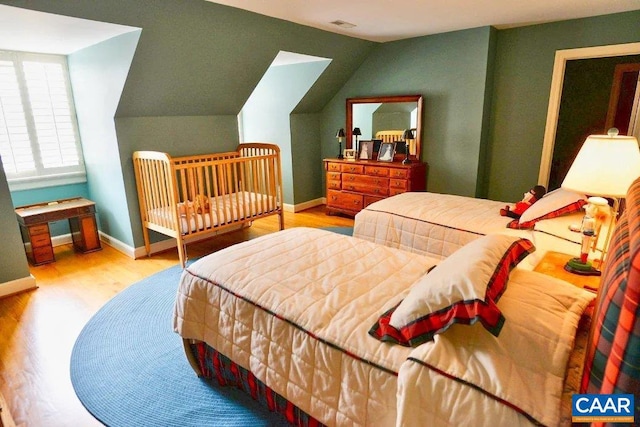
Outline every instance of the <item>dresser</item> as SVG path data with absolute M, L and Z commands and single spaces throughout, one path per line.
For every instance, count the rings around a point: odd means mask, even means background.
M 422 191 L 426 190 L 427 163 L 415 162 L 405 165 L 400 162 L 386 163 L 373 160 L 363 160 L 351 161 L 335 159 L 325 159 L 327 199 L 327 213 L 341 213 L 353 216 L 365 207 L 374 202 L 394 195 L 410 191 Z

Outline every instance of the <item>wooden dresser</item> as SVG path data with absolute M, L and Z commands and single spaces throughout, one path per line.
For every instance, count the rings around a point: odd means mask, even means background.
M 415 161 L 407 165 L 397 162 L 388 163 L 371 160 L 363 160 L 351 161 L 335 159 L 325 159 L 327 198 L 327 213 L 342 213 L 353 216 L 365 207 L 374 202 L 390 196 L 410 191 L 426 191 L 427 164 Z

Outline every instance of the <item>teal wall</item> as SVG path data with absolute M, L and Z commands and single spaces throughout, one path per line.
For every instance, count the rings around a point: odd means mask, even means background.
M 29 268 L 20 233 L 19 227 L 13 207 L 4 168 L 0 158 L 0 239 L 2 242 L 2 248 L 0 251 L 0 285 L 7 282 L 25 278 L 30 276 Z
M 297 154 L 307 151 L 308 145 L 298 139 L 292 139 L 290 119 L 291 112 L 327 66 L 330 60 L 324 60 L 298 64 L 274 66 L 269 68 L 242 109 L 242 117 L 243 137 L 246 142 L 254 141 L 276 143 L 280 146 L 282 167 L 284 202 L 290 204 L 295 204 L 294 182 L 302 178 L 293 174 L 293 147 L 303 145 L 303 150 L 297 150 Z M 305 161 L 296 157 L 296 161 Z
M 68 59 L 71 83 L 73 88 L 80 134 L 87 173 L 87 180 L 89 199 L 96 201 L 98 225 L 101 231 L 114 238 L 129 245 L 133 244 L 131 217 L 128 213 L 122 165 L 114 121 L 114 117 L 140 34 L 139 30 L 113 38 L 70 55 Z
M 522 192 L 537 183 L 541 157 L 552 74 L 556 50 L 635 42 L 640 42 L 640 11 L 630 12 L 498 31 L 497 36 L 493 98 L 490 129 L 489 178 L 489 199 L 512 201 L 520 200 Z

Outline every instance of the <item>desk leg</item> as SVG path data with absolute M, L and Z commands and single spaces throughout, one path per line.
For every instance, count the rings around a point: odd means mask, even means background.
M 69 220 L 73 243 L 75 250 L 81 252 L 90 252 L 102 249 L 98 233 L 95 215 L 89 215 L 71 218 Z

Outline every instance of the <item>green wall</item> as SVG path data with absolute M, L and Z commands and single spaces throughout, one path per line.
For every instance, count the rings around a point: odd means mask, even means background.
M 0 158 L 0 238 L 2 242 L 2 248 L 0 258 L 0 285 L 7 282 L 25 278 L 30 276 L 28 264 L 16 216 L 12 203 L 4 168 Z
M 116 113 L 101 118 L 100 130 L 110 135 L 102 140 L 98 132 L 90 138 L 93 156 L 88 185 L 90 197 L 101 198 L 98 208 L 102 231 L 138 248 L 143 243 L 130 155 L 137 149 L 162 150 L 174 155 L 221 151 L 233 148 L 238 143 L 237 114 L 280 50 L 330 58 L 331 63 L 294 109 L 290 118 L 292 171 L 296 204 L 324 196 L 322 158 L 337 156 L 336 129 L 345 126 L 345 98 L 382 95 L 421 94 L 425 99 L 422 159 L 430 164 L 427 189 L 433 191 L 514 201 L 537 180 L 555 50 L 640 41 L 640 11 L 504 30 L 485 27 L 380 44 L 330 33 L 200 0 L 67 0 L 59 3 L 46 0 L 0 1 L 2 4 L 132 26 L 142 30 L 81 53 L 75 59 L 88 65 L 93 54 L 100 64 L 86 74 L 85 87 L 104 85 L 113 88 L 117 84 L 98 68 L 114 63 L 116 77 L 126 76 L 121 95 L 116 91 L 95 100 L 93 108 L 107 110 L 98 104 L 104 100 Z M 123 46 L 122 57 L 111 55 Z M 116 121 L 112 130 L 106 122 Z
M 515 201 L 521 199 L 521 194 L 537 182 L 541 157 L 554 60 L 556 50 L 635 42 L 640 42 L 640 11 L 631 12 L 498 31 L 497 36 L 494 84 L 490 131 L 489 176 L 489 198 L 496 200 Z
M 416 38 L 383 44 L 377 47 L 326 107 L 322 126 L 323 157 L 335 157 L 337 143 L 335 138 L 336 130 L 345 126 L 345 98 L 353 97 L 420 94 L 424 96 L 422 146 L 422 160 L 429 164 L 427 187 L 428 191 L 475 196 L 478 181 L 483 169 L 479 162 L 486 140 L 482 127 L 485 114 L 486 99 L 490 94 L 486 86 L 493 32 L 490 27 Z

